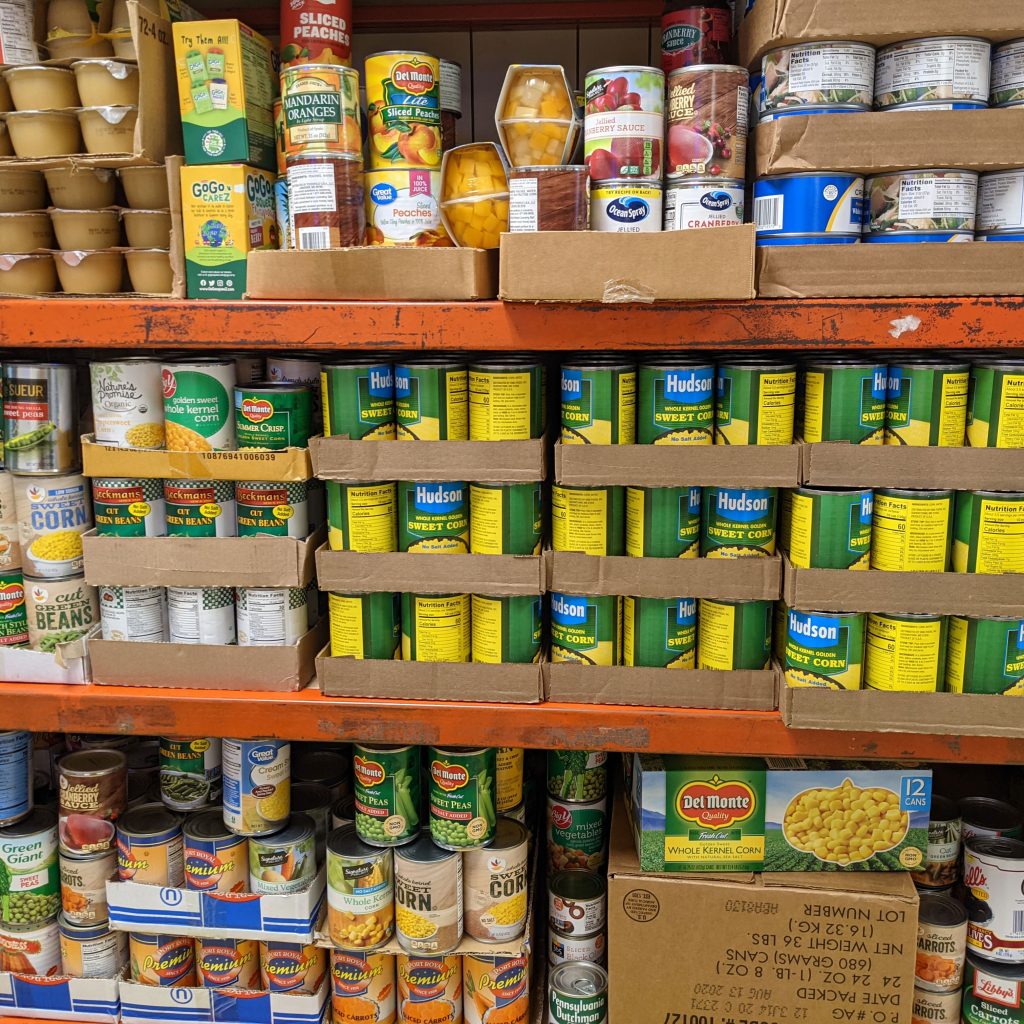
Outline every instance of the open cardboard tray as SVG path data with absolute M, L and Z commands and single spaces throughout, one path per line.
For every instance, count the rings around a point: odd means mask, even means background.
M 478 249 L 443 247 L 400 247 L 367 246 L 341 249 L 307 251 L 289 250 L 253 250 L 247 257 L 246 298 L 302 300 L 462 301 L 493 299 L 497 293 L 497 252 Z
M 500 300 L 518 302 L 591 302 L 607 304 L 665 301 L 744 300 L 754 298 L 754 229 L 750 224 L 705 231 L 622 233 L 593 231 L 504 233 L 501 237 Z
M 554 482 L 569 486 L 605 486 L 624 485 L 656 487 L 678 487 L 712 485 L 738 487 L 799 487 L 802 455 L 800 445 L 776 446 L 684 445 L 581 445 L 557 443 L 554 447 L 555 459 Z
M 333 435 L 310 439 L 310 451 L 314 475 L 323 480 L 346 482 L 386 481 L 402 480 L 427 482 L 442 481 L 463 481 L 508 483 L 541 481 L 546 477 L 545 439 L 514 441 L 463 441 L 369 442 Z
M 121 1024 L 151 1024 L 155 1021 L 174 1021 L 180 1024 L 327 1024 L 331 1019 L 330 972 L 316 994 L 300 994 L 285 992 L 248 992 L 207 988 L 157 987 L 125 981 L 120 982 Z
M 99 636 L 101 627 L 97 624 L 85 636 L 58 645 L 53 653 L 20 648 L 0 647 L 0 678 L 12 683 L 25 682 L 66 685 L 79 685 L 91 682 L 90 642 Z M 0 1002 L 0 1010 L 4 1009 Z
M 99 685 L 160 687 L 271 692 L 293 692 L 303 689 L 315 676 L 316 655 L 327 639 L 328 624 L 325 617 L 308 631 L 294 646 L 191 645 L 187 644 L 115 641 L 95 639 L 89 643 L 94 682 Z
M 0 972 L 0 1013 L 7 1017 L 39 1018 L 45 1020 L 89 1021 L 118 1022 L 120 1009 L 118 979 L 83 979 L 59 976 L 47 977 L 42 984 L 38 976 Z

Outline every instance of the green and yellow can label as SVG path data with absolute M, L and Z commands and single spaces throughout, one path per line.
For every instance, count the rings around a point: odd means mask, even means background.
M 473 594 L 471 598 L 472 640 L 472 661 L 479 663 L 533 663 L 539 661 L 543 631 L 542 600 L 540 595 L 494 596 Z
M 328 606 L 331 656 L 359 659 L 393 660 L 399 657 L 401 637 L 401 616 L 400 595 L 396 593 L 342 594 L 328 593 Z
M 303 539 L 309 531 L 308 506 L 308 490 L 306 481 L 286 482 L 239 482 L 235 484 L 236 515 L 239 536 L 250 536 L 260 534 Z
M 704 498 L 703 528 L 701 538 L 701 555 L 710 558 L 767 557 L 774 555 L 776 547 L 776 527 L 778 494 L 776 488 L 742 489 L 707 487 L 703 490 Z
M 420 748 L 416 746 L 392 747 L 375 747 L 353 744 L 353 789 L 356 832 L 363 841 L 374 846 L 394 846 L 409 842 L 420 831 L 421 775 Z
M 1024 620 L 1013 618 L 970 618 L 952 615 L 949 619 L 946 673 L 946 688 L 951 692 L 996 694 L 1024 697 Z
M 21 569 L 11 569 L 0 573 L 0 647 L 19 647 L 28 645 L 29 639 L 24 577 Z
M 430 827 L 432 842 L 445 849 L 457 850 L 478 848 L 488 845 L 494 838 L 497 815 L 495 804 L 496 776 L 496 748 L 491 747 L 474 750 L 430 747 L 428 760 Z
M 839 614 L 800 611 L 790 608 L 787 617 L 787 637 L 785 647 L 785 676 L 787 684 L 792 687 L 823 687 L 835 689 L 858 690 L 862 688 L 862 674 L 865 639 L 865 618 L 863 613 Z
M 965 492 L 957 493 L 952 556 L 952 567 L 955 572 L 987 574 L 1024 573 L 1024 493 Z
M 869 570 L 874 502 L 873 492 L 869 490 L 843 491 L 826 491 L 801 488 L 785 492 L 780 519 L 780 540 L 783 535 L 790 560 L 794 566 L 802 568 Z
M 498 813 L 503 814 L 519 806 L 523 801 L 523 785 L 525 758 L 524 748 L 514 747 L 497 747 L 496 752 L 496 789 L 495 802 Z
M 735 445 L 788 445 L 793 443 L 797 376 L 795 365 L 767 365 L 738 363 L 719 365 L 716 378 L 715 443 Z
M 542 437 L 544 430 L 544 366 L 538 362 L 511 362 L 507 363 L 478 363 L 470 366 L 468 372 L 469 412 L 469 439 L 483 441 L 522 440 Z
M 561 439 L 563 444 L 634 444 L 636 439 L 636 367 L 632 364 L 611 364 L 605 365 L 564 365 L 561 370 Z
M 772 601 L 729 602 L 701 599 L 698 608 L 698 645 L 697 668 L 726 671 L 767 669 L 770 665 L 773 610 Z
M 612 666 L 620 663 L 621 630 L 621 600 L 615 596 L 589 596 L 552 593 L 550 597 L 551 625 L 551 661 L 595 665 Z
M 470 536 L 468 485 L 462 482 L 399 482 L 397 486 L 399 499 L 398 522 L 399 550 L 419 553 L 452 554 L 468 553 Z
M 631 666 L 683 669 L 692 669 L 696 666 L 697 626 L 697 600 L 690 598 L 667 599 L 630 597 L 622 598 L 623 614 L 623 665 Z
M 92 489 L 96 533 L 101 536 L 138 537 L 166 536 L 167 528 L 163 480 L 157 479 L 93 478 Z
M 307 448 L 312 429 L 313 397 L 311 388 L 291 383 L 264 385 L 236 386 L 234 390 L 235 425 L 238 448 L 282 450 L 292 447 Z
M 625 552 L 630 557 L 643 557 L 695 558 L 699 556 L 702 492 L 701 487 L 661 488 L 627 487 L 625 491 Z
M 903 616 L 875 613 L 868 613 L 866 621 L 866 645 L 863 677 L 865 688 L 887 691 L 934 692 L 941 689 L 946 665 L 947 620 L 944 616 Z
M 206 451 L 233 450 L 237 447 L 233 403 L 233 392 L 236 376 L 235 363 L 229 359 L 201 359 L 186 363 L 164 364 L 161 369 L 166 442 L 167 450 L 201 452 Z
M 469 662 L 471 653 L 471 600 L 468 594 L 437 594 L 423 595 L 404 593 L 402 597 L 402 660 L 429 662 Z
M 622 555 L 624 551 L 623 513 L 624 509 L 624 488 L 620 486 L 606 487 L 572 487 L 553 485 L 551 498 L 552 542 L 554 550 L 580 552 L 591 555 Z
M 470 550 L 472 554 L 510 554 L 523 555 L 540 554 L 543 529 L 543 509 L 541 484 L 537 482 L 508 484 L 492 483 L 470 483 L 469 488 L 470 518 Z
M 715 391 L 715 372 L 712 364 L 674 365 L 659 363 L 646 363 L 638 367 L 637 424 L 637 444 L 709 444 L 713 443 Z
M 885 443 L 890 445 L 960 447 L 964 445 L 966 429 L 969 372 L 967 364 L 952 365 L 921 363 L 907 363 L 900 365 L 889 365 L 888 374 Z
M 803 375 L 802 409 L 803 419 L 802 435 L 805 442 L 847 441 L 855 444 L 880 445 L 884 443 L 888 378 L 887 366 L 868 363 L 847 363 L 836 361 L 809 364 Z
M 468 374 L 465 364 L 439 362 L 418 364 L 397 364 L 394 373 L 397 436 L 399 440 L 468 440 Z
M 1024 448 L 1024 363 L 975 363 L 971 369 L 968 406 L 967 445 L 973 447 Z
M 909 491 L 882 489 L 874 492 L 870 564 L 872 569 L 888 571 L 920 571 L 943 572 L 948 571 L 953 519 L 953 491 Z
M 188 481 L 164 480 L 164 493 L 168 536 L 199 537 L 224 537 L 237 535 L 237 528 L 235 504 L 235 483 L 228 481 Z
M 345 435 L 354 440 L 394 440 L 396 436 L 394 377 L 392 365 L 385 363 L 354 363 L 324 366 L 320 375 L 324 436 Z
M 374 483 L 342 483 L 334 481 L 325 481 L 327 503 L 328 537 L 329 549 L 337 551 L 388 552 L 397 551 L 397 486 L 394 482 Z

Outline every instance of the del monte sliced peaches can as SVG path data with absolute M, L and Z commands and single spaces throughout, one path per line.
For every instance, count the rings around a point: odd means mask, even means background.
M 439 169 L 441 161 L 440 64 L 438 57 L 415 51 L 388 51 L 368 56 L 365 63 L 365 80 L 369 134 L 370 169 L 411 168 Z

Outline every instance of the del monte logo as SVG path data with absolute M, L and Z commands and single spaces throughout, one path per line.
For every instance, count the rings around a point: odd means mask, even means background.
M 417 61 L 404 61 L 395 65 L 392 71 L 392 80 L 395 85 L 411 95 L 418 96 L 427 94 L 434 88 L 435 82 L 433 71 L 428 64 Z
M 463 765 L 451 764 L 435 759 L 431 764 L 431 775 L 434 782 L 443 792 L 450 792 L 465 787 L 469 781 L 469 772 Z
M 354 758 L 354 773 L 357 781 L 361 786 L 369 788 L 381 784 L 387 775 L 384 768 L 379 762 L 364 759 L 356 754 Z
M 25 599 L 24 590 L 23 586 L 13 583 L 0 586 L 0 614 L 9 612 L 23 604 Z
M 267 398 L 243 397 L 241 405 L 241 412 L 243 417 L 251 422 L 258 424 L 270 418 L 274 412 L 273 404 Z
M 745 783 L 732 780 L 724 782 L 715 774 L 710 780 L 687 783 L 681 787 L 676 796 L 676 813 L 682 820 L 692 822 L 702 827 L 718 829 L 734 826 L 750 818 L 756 810 L 756 797 L 752 788 Z

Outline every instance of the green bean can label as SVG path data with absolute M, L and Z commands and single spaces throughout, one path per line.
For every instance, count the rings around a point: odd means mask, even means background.
M 636 368 L 630 364 L 600 366 L 563 366 L 561 372 L 561 443 L 615 445 L 636 443 Z
M 804 374 L 803 401 L 803 440 L 808 443 L 842 441 L 865 445 L 880 445 L 884 442 L 888 373 L 885 365 L 862 364 L 823 363 L 809 365 Z
M 227 537 L 237 535 L 235 484 L 229 481 L 189 481 L 165 480 L 164 491 L 168 536 L 199 537 Z
M 770 663 L 773 616 L 773 601 L 725 602 L 701 599 L 699 603 L 698 623 L 697 668 L 726 671 L 767 669 Z
M 965 962 L 963 995 L 960 1013 L 962 1024 L 1024 1024 L 1024 970 L 1017 964 L 990 963 L 969 954 Z
M 659 364 L 641 364 L 638 373 L 638 382 L 636 442 L 642 444 L 709 444 L 713 443 L 715 387 L 715 373 L 712 365 L 684 366 L 671 366 Z
M 417 365 L 408 364 L 395 366 L 394 377 L 398 440 L 468 440 L 468 371 L 463 364 L 438 363 Z
M 891 365 L 888 369 L 887 400 L 885 443 L 890 445 L 960 447 L 965 443 L 969 374 L 967 365 L 943 366 L 926 364 Z
M 797 489 L 787 494 L 783 517 L 789 558 L 793 565 L 802 568 L 869 570 L 874 501 L 872 490 L 848 491 L 822 491 L 807 489 Z
M 1024 573 L 1024 493 L 966 492 L 957 493 L 956 500 L 952 554 L 952 567 L 955 572 L 987 574 Z
M 790 609 L 787 618 L 787 635 L 785 649 L 785 678 L 790 687 L 825 687 L 834 689 L 861 690 L 865 634 L 865 614 L 831 614 Z
M 400 482 L 398 486 L 399 500 L 399 547 L 401 551 L 442 554 L 455 554 L 468 553 L 470 536 L 468 486 L 463 482 Z
M 232 396 L 236 378 L 235 364 L 231 359 L 211 360 L 177 364 L 163 364 L 161 371 L 166 439 L 168 450 L 199 452 L 237 449 Z
M 394 440 L 396 436 L 394 374 L 390 363 L 373 364 L 329 365 L 321 370 L 321 396 L 323 408 L 324 436 L 345 435 L 354 440 Z
M 95 524 L 97 535 L 127 537 L 157 537 L 166 535 L 167 529 L 163 480 L 152 479 L 93 478 L 92 485 Z
M 52 919 L 60 908 L 60 888 L 57 822 L 53 810 L 38 807 L 29 817 L 0 831 L 0 920 L 5 924 L 27 925 Z
M 235 426 L 238 448 L 282 450 L 292 447 L 307 448 L 312 428 L 313 397 L 310 387 L 284 383 L 265 386 L 234 387 Z
M 429 799 L 431 836 L 435 844 L 446 849 L 458 850 L 488 846 L 494 839 L 497 816 L 495 808 L 496 748 L 485 748 L 469 751 L 437 748 L 431 747 L 429 757 Z
M 309 534 L 308 502 L 308 490 L 306 481 L 286 482 L 240 482 L 235 482 L 235 493 L 237 532 L 240 537 L 260 534 L 301 539 Z
M 621 600 L 615 596 L 589 596 L 552 593 L 550 597 L 551 621 L 551 661 L 595 665 L 612 666 L 620 663 L 621 630 Z
M 356 831 L 363 841 L 374 846 L 399 846 L 415 839 L 419 831 L 421 798 L 420 779 L 420 749 L 415 746 L 392 748 L 371 747 L 355 744 L 353 750 L 353 771 Z
M 974 619 L 961 616 L 950 616 L 948 627 L 946 685 L 949 691 L 963 693 L 1001 694 L 1012 696 L 1024 696 L 1024 620 L 1001 618 Z
M 556 800 L 587 803 L 603 798 L 607 791 L 607 752 L 582 750 L 549 750 L 547 754 L 546 774 L 548 794 Z
M 774 555 L 776 546 L 777 488 L 743 490 L 717 487 L 705 487 L 704 492 L 704 510 L 701 555 L 712 558 L 767 557 Z
M 735 445 L 788 445 L 793 443 L 796 387 L 796 366 L 761 366 L 738 364 L 718 366 L 716 382 L 715 443 Z
M 325 481 L 327 503 L 328 543 L 331 551 L 390 552 L 397 550 L 397 485 L 393 482 L 369 483 L 347 483 Z
M 627 487 L 625 494 L 625 549 L 629 557 L 698 558 L 701 524 L 702 487 L 663 488 Z
M 330 628 L 331 656 L 361 659 L 392 660 L 399 658 L 401 637 L 401 616 L 400 593 L 381 592 L 369 594 L 328 594 L 328 609 Z
M 10 647 L 23 646 L 29 644 L 29 638 L 24 579 L 21 569 L 0 572 L 0 647 Z
M 1024 447 L 1024 364 L 975 364 L 971 370 L 967 431 L 967 444 L 972 447 L 1018 448 Z
M 540 554 L 544 521 L 541 483 L 490 484 L 484 483 L 470 483 L 469 488 L 470 516 L 470 551 L 474 554 L 514 554 L 523 555 Z
M 552 872 L 567 870 L 599 871 L 605 863 L 605 847 L 608 823 L 606 795 L 589 803 L 573 803 L 554 798 L 548 794 L 548 829 L 547 836 L 549 867 Z
M 542 599 L 540 595 L 506 596 L 493 596 L 472 594 L 471 600 L 472 642 L 472 661 L 479 663 L 534 663 L 540 660 L 543 630 Z
M 696 641 L 697 601 L 690 598 L 671 599 L 623 597 L 623 664 L 629 666 L 656 667 L 679 669 L 694 669 L 696 661 Z
M 220 739 L 210 737 L 175 739 L 165 737 L 160 739 L 160 798 L 166 806 L 175 811 L 190 811 L 220 802 L 222 787 L 222 744 Z

